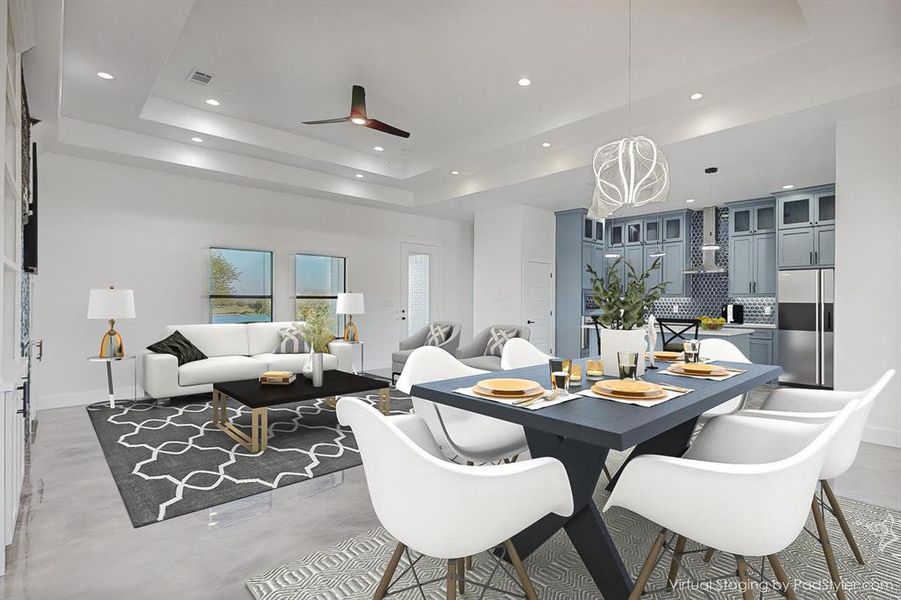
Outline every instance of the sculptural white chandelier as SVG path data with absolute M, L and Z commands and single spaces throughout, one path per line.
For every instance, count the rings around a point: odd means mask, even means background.
M 603 219 L 621 207 L 638 207 L 649 203 L 666 201 L 669 188 L 669 176 L 668 165 L 664 154 L 651 139 L 643 136 L 630 136 L 605 144 L 596 149 L 593 159 L 593 167 L 596 183 L 588 215 L 596 219 Z
M 593 158 L 593 169 L 596 183 L 588 213 L 591 218 L 602 220 L 622 207 L 637 207 L 656 202 L 666 202 L 669 189 L 669 170 L 665 155 L 651 139 L 643 136 L 633 136 L 631 129 L 631 111 L 632 5 L 629 1 L 628 82 L 629 135 L 621 139 L 602 145 L 595 150 Z

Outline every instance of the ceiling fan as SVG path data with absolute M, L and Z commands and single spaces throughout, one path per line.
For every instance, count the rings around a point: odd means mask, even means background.
M 354 124 L 363 126 L 404 138 L 410 138 L 410 133 L 378 120 L 374 119 L 368 118 L 366 110 L 365 99 L 365 90 L 362 86 L 354 85 L 352 89 L 352 102 L 350 115 L 345 117 L 330 119 L 310 121 L 303 122 L 303 124 L 310 125 L 330 124 L 335 123 L 350 122 Z

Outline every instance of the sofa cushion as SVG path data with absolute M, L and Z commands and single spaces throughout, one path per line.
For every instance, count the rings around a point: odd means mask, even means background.
M 247 325 L 239 324 L 194 324 L 190 325 L 169 326 L 165 328 L 167 336 L 177 330 L 189 340 L 208 357 L 232 356 L 237 355 L 249 356 L 247 329 Z
M 263 353 L 252 356 L 253 358 L 265 363 L 267 366 L 267 370 L 275 370 L 288 371 L 296 373 L 300 373 L 306 363 L 309 359 L 309 353 L 295 354 Z M 336 356 L 329 354 L 323 354 L 323 366 L 324 370 L 330 370 L 337 369 L 338 364 L 338 360 Z
M 409 349 L 407 350 L 400 350 L 392 352 L 392 363 L 404 364 L 409 356 L 415 349 Z
M 275 350 L 275 354 L 306 354 L 310 352 L 310 348 L 302 333 L 297 328 L 293 327 L 283 328 L 279 330 L 280 337 L 280 341 Z
M 431 323 L 425 340 L 425 345 L 438 346 L 442 344 L 447 340 L 452 328 L 450 325 L 442 325 L 438 323 Z
M 464 364 L 471 367 L 488 371 L 497 371 L 501 370 L 500 357 L 494 356 L 479 356 L 475 357 L 458 359 Z
M 181 386 L 197 385 L 256 378 L 267 370 L 267 364 L 263 361 L 246 356 L 219 356 L 189 363 L 178 368 L 178 381 Z
M 489 328 L 489 337 L 484 354 L 487 356 L 495 356 L 499 358 L 502 354 L 504 344 L 509 340 L 518 336 L 518 330 L 514 328 L 508 329 L 503 329 L 493 326 Z
M 147 347 L 147 349 L 155 353 L 168 354 L 176 357 L 179 366 L 195 361 L 206 359 L 208 357 L 178 331 L 175 331 L 167 337 Z
M 248 350 L 247 354 L 251 356 L 264 353 L 270 353 L 275 352 L 281 340 L 280 330 L 293 327 L 299 327 L 298 323 L 288 321 L 286 322 L 278 322 L 250 323 L 245 326 L 247 334 L 248 344 Z

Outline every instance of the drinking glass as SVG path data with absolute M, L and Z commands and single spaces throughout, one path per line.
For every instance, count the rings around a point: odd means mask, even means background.
M 556 390 L 558 389 L 564 392 L 568 390 L 570 382 L 570 375 L 569 371 L 559 370 L 561 371 L 556 371 L 551 374 L 551 378 L 552 388 Z
M 603 377 L 603 361 L 594 359 L 588 359 L 586 362 L 586 375 L 589 377 Z
M 619 371 L 619 375 L 621 379 L 637 379 L 637 366 L 639 354 L 636 352 L 620 351 L 617 355 Z
M 572 361 L 567 359 L 551 358 L 549 360 L 549 371 L 552 377 L 554 372 L 561 371 L 565 371 L 568 373 L 570 372 Z
M 700 345 L 700 340 L 687 340 L 683 342 L 684 361 L 687 363 L 699 363 Z
M 582 369 L 580 365 L 576 363 L 572 363 L 570 369 L 570 383 L 573 385 L 581 385 L 582 377 Z

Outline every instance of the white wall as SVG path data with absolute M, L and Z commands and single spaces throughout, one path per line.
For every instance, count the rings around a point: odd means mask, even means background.
M 898 314 L 901 296 L 901 148 L 901 109 L 868 115 L 836 123 L 836 272 L 835 389 L 861 389 L 868 386 L 887 369 L 901 367 L 901 319 Z M 897 374 L 874 408 L 865 435 L 868 441 L 901 447 L 901 378 Z
M 44 360 L 35 366 L 34 389 L 38 409 L 105 399 L 105 377 L 102 365 L 88 363 L 86 358 L 97 351 L 105 323 L 85 319 L 89 288 L 111 286 L 135 289 L 137 319 L 117 323 L 130 354 L 161 338 L 163 325 L 208 322 L 208 250 L 209 246 L 274 250 L 274 319 L 293 320 L 294 302 L 293 254 L 305 252 L 347 257 L 347 288 L 365 293 L 366 314 L 355 318 L 366 346 L 366 368 L 388 367 L 402 326 L 397 317 L 400 288 L 400 242 L 430 243 L 441 247 L 440 318 L 463 321 L 465 335 L 472 327 L 472 228 L 469 224 L 315 199 L 191 177 L 50 153 L 40 155 L 40 261 L 33 306 L 33 339 L 44 339 Z M 118 394 L 131 393 L 131 370 L 127 363 L 114 365 Z
M 473 325 L 475 333 L 493 324 L 519 324 L 524 322 L 522 311 L 523 273 L 524 260 L 548 261 L 553 269 L 555 258 L 555 218 L 553 212 L 522 205 L 514 205 L 476 213 L 474 220 L 473 281 Z

